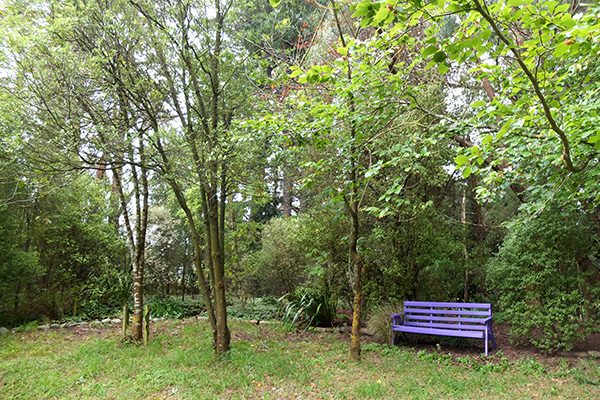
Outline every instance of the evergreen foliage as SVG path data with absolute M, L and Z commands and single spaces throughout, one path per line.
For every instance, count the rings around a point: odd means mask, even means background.
M 502 311 L 503 319 L 511 323 L 511 335 L 513 340 L 520 343 L 528 341 L 547 351 L 569 350 L 593 328 L 600 310 L 600 283 L 597 279 L 599 266 L 595 257 L 587 258 L 592 254 L 598 254 L 598 240 L 584 215 L 571 209 L 554 206 L 511 230 L 496 256 L 489 261 L 488 276 L 490 288 L 497 296 L 497 305 Z

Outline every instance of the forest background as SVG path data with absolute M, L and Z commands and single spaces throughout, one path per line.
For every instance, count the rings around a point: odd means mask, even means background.
M 600 203 L 598 152 L 600 145 L 600 6 L 576 1 L 389 1 L 378 2 L 272 1 L 50 1 L 5 1 L 1 6 L 0 187 L 0 325 L 14 326 L 33 320 L 70 320 L 120 315 L 124 304 L 133 308 L 133 339 L 141 340 L 144 303 L 151 303 L 155 313 L 175 305 L 174 296 L 195 295 L 213 330 L 217 352 L 229 351 L 228 309 L 258 297 L 280 300 L 283 310 L 313 309 L 309 323 L 329 325 L 338 309 L 353 309 L 351 357 L 360 358 L 359 326 L 362 320 L 386 316 L 404 300 L 492 302 L 497 321 L 509 323 L 514 341 L 527 341 L 547 351 L 569 348 L 598 328 L 600 301 Z

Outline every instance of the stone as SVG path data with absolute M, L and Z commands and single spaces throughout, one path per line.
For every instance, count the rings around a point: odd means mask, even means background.
M 151 321 L 154 322 L 158 322 L 159 320 L 159 318 L 152 318 Z
M 50 326 L 48 325 L 41 325 L 37 327 L 37 329 L 42 330 L 49 330 L 50 328 Z
M 10 332 L 9 331 L 8 329 L 4 327 L 0 327 L 0 335 L 4 335 Z
M 53 329 L 58 329 L 60 328 L 60 324 L 54 323 L 52 324 L 50 324 L 50 328 Z
M 113 319 L 111 321 L 112 324 L 119 324 L 123 321 L 121 319 L 117 318 Z
M 106 318 L 101 321 L 103 323 L 110 323 L 111 321 L 111 319 L 110 318 Z
M 590 351 L 592 350 L 588 351 L 589 356 L 592 357 L 596 358 L 600 358 L 600 351 Z
M 70 324 L 68 323 L 64 323 L 60 325 L 60 328 L 66 328 L 70 326 Z
M 558 353 L 558 355 L 562 357 L 573 357 L 584 358 L 588 356 L 588 353 L 586 352 L 574 352 L 570 351 L 568 352 L 563 351 Z

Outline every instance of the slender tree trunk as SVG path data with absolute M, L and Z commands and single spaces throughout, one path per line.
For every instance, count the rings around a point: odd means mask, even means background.
M 209 193 L 208 204 L 209 208 L 208 212 L 209 228 L 209 236 L 211 243 L 211 255 L 214 272 L 214 284 L 215 306 L 217 325 L 217 339 L 216 344 L 217 354 L 222 355 L 230 350 L 230 334 L 227 322 L 227 311 L 225 289 L 225 280 L 224 265 L 221 248 L 221 239 L 219 227 L 219 204 L 216 193 Z
M 353 314 L 351 340 L 350 354 L 351 360 L 359 360 L 361 355 L 360 330 L 360 326 L 362 311 L 362 304 L 363 298 L 362 294 L 363 274 L 363 262 L 357 251 L 357 245 L 359 234 L 358 203 L 354 203 L 351 214 L 352 218 L 351 233 L 349 243 L 349 255 L 351 264 L 353 268 L 353 290 L 354 294 L 353 305 Z
M 182 276 L 181 281 L 182 290 L 181 295 L 182 302 L 183 301 L 185 300 L 185 291 L 186 279 L 185 281 L 186 270 L 187 260 L 183 262 Z M 187 246 L 186 244 L 186 248 L 187 250 Z
M 350 134 L 352 141 L 350 156 L 350 165 L 348 173 L 348 178 L 351 183 L 351 187 L 349 196 L 344 196 L 346 208 L 351 217 L 351 232 L 349 242 L 349 260 L 351 264 L 353 273 L 353 290 L 354 294 L 353 305 L 353 313 L 350 355 L 351 360 L 360 360 L 361 354 L 360 329 L 360 325 L 362 314 L 362 304 L 363 264 L 358 252 L 357 246 L 359 235 L 359 215 L 360 201 L 358 189 L 359 185 L 358 170 L 359 156 L 360 149 L 354 144 L 357 134 L 356 122 L 354 120 L 356 110 L 355 101 L 353 92 L 348 92 L 348 103 L 351 116 L 350 127 Z M 346 42 L 338 16 L 337 4 L 332 1 L 332 9 L 338 33 L 342 46 L 346 47 Z M 347 69 L 347 77 L 349 82 L 352 82 L 352 71 L 350 62 L 348 60 Z

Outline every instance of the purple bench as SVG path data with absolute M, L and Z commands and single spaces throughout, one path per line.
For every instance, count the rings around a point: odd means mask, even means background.
M 485 339 L 485 355 L 488 356 L 488 339 L 492 342 L 493 349 L 497 349 L 492 329 L 491 303 L 461 303 L 404 301 L 404 313 L 391 315 L 392 321 L 392 327 L 391 344 L 393 345 L 397 332 L 470 338 Z

